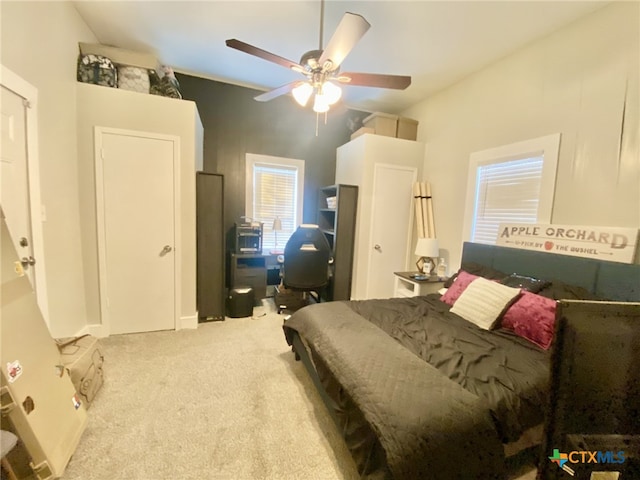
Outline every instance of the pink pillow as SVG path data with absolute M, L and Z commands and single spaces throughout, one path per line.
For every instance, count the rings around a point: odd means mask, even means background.
M 471 274 L 465 271 L 460 271 L 457 276 L 456 279 L 446 292 L 440 299 L 442 301 L 452 306 L 458 298 L 471 282 L 479 277 L 479 276 Z
M 527 291 L 522 291 L 520 298 L 507 310 L 502 319 L 502 327 L 511 330 L 516 334 L 528 340 L 546 350 L 549 349 L 553 339 L 555 322 L 556 308 L 556 301 Z

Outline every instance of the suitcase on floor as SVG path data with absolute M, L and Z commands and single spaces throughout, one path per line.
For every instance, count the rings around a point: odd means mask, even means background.
M 89 334 L 78 338 L 64 341 L 58 341 L 63 366 L 67 371 L 78 393 L 85 402 L 85 406 L 89 408 L 96 394 L 102 386 L 104 378 L 103 368 L 104 358 L 97 339 Z

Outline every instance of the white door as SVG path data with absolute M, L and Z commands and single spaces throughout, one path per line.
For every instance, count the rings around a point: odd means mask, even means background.
M 44 249 L 42 239 L 42 221 L 39 186 L 37 146 L 37 89 L 6 68 L 2 66 L 0 101 L 0 202 L 12 242 L 22 263 L 18 267 L 27 275 L 36 295 L 38 305 L 47 325 L 49 320 L 48 315 L 44 263 Z
M 101 302 L 103 322 L 112 334 L 174 329 L 176 324 L 176 271 L 175 180 L 179 143 L 177 137 L 123 131 L 96 127 L 96 164 Z
M 374 164 L 371 236 L 372 244 L 368 246 L 370 250 L 369 261 L 369 270 L 367 280 L 366 298 L 388 298 L 393 296 L 394 288 L 394 271 L 405 271 L 408 255 L 408 251 L 411 241 L 411 220 L 413 211 L 412 194 L 412 186 L 417 176 L 417 170 L 414 168 L 382 164 Z

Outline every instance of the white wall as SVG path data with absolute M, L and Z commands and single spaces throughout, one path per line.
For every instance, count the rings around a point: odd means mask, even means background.
M 432 183 L 435 223 L 442 254 L 447 258 L 450 272 L 458 268 L 461 254 L 464 210 L 469 157 L 472 152 L 558 132 L 562 134 L 552 223 L 599 226 L 640 227 L 640 127 L 639 114 L 640 4 L 636 2 L 613 3 L 526 47 L 405 111 L 402 115 L 420 121 L 417 141 L 427 143 L 424 178 Z
M 54 337 L 65 337 L 87 332 L 87 326 L 100 324 L 97 276 L 97 244 L 95 229 L 95 181 L 93 175 L 93 151 L 90 145 L 92 124 L 78 123 L 78 110 L 83 114 L 92 108 L 101 109 L 106 95 L 128 96 L 130 104 L 134 105 L 141 94 L 78 84 L 76 80 L 76 64 L 78 53 L 78 42 L 98 42 L 70 2 L 1 2 L 0 6 L 1 28 L 1 63 L 38 89 L 39 99 L 39 146 L 42 201 L 46 209 L 46 220 L 43 225 L 47 285 L 49 301 L 50 330 Z M 181 173 L 183 198 L 181 202 L 182 242 L 182 298 L 181 315 L 184 326 L 197 326 L 195 298 L 196 263 L 195 258 L 195 169 L 202 168 L 202 124 L 193 102 L 148 96 L 145 109 L 104 116 L 102 125 L 175 134 L 181 136 L 181 152 L 183 160 Z M 91 105 L 78 104 L 77 90 L 103 88 L 105 94 L 94 96 Z M 162 106 L 175 101 L 171 115 L 164 115 Z M 87 113 L 84 120 L 93 118 Z
M 52 335 L 57 337 L 72 336 L 86 326 L 86 311 L 79 210 L 78 163 L 76 148 L 76 84 L 75 75 L 79 41 L 95 42 L 96 38 L 69 2 L 4 2 L 0 3 L 1 31 L 1 63 L 38 89 L 39 99 L 39 148 L 42 204 L 46 207 L 46 220 L 43 224 L 50 325 Z

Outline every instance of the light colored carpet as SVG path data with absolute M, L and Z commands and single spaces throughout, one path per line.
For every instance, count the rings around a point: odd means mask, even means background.
M 78 448 L 67 468 L 62 480 L 304 479 L 351 480 L 359 477 L 343 441 L 301 363 L 295 361 L 282 332 L 283 316 L 274 312 L 271 304 L 254 309 L 254 317 L 200 324 L 197 330 L 172 331 L 114 336 L 100 341 L 105 357 L 105 383 L 89 411 L 89 423 Z M 520 479 L 536 478 L 529 472 Z

